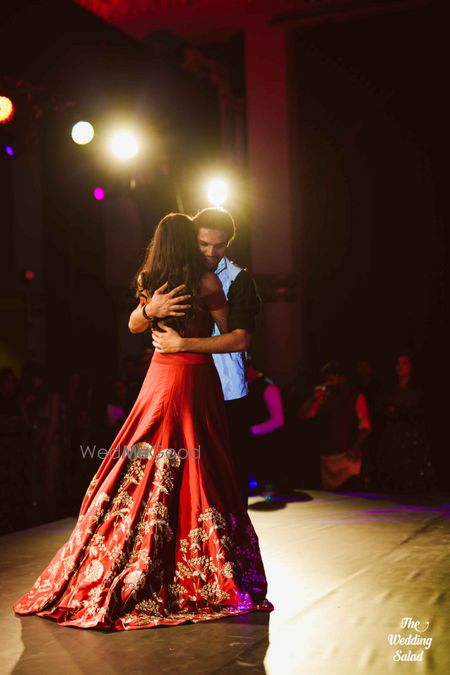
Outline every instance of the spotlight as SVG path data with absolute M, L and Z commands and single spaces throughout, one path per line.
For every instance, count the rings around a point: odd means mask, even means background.
M 14 149 L 9 145 L 5 145 L 4 147 L 5 151 L 8 156 L 13 157 L 15 154 Z
M 74 142 L 80 145 L 85 145 L 91 142 L 94 136 L 94 128 L 89 122 L 85 121 L 78 121 L 72 128 L 71 135 Z
M 110 148 L 115 157 L 122 160 L 130 159 L 136 155 L 139 149 L 139 145 L 136 136 L 131 132 L 127 130 L 121 130 L 116 132 L 115 132 L 110 141 Z
M 94 188 L 93 193 L 94 198 L 98 201 L 100 201 L 104 200 L 105 196 L 105 191 L 101 186 L 100 188 L 99 186 Z
M 228 191 L 229 193 L 227 182 L 220 178 L 216 178 L 211 180 L 208 184 L 207 191 L 208 200 L 212 206 L 222 206 L 228 198 Z
M 8 97 L 4 96 L 0 96 L 0 123 L 7 123 L 13 116 L 15 111 L 15 107 L 12 101 Z

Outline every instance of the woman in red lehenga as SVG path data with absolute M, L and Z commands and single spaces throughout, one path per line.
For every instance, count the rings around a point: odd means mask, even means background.
M 256 534 L 243 504 L 228 447 L 228 433 L 221 385 L 211 355 L 190 353 L 164 354 L 155 353 L 135 404 L 89 486 L 82 503 L 77 523 L 69 538 L 35 582 L 31 590 L 14 604 L 15 613 L 23 615 L 32 614 L 53 619 L 63 626 L 128 630 L 217 619 L 258 610 L 272 611 L 273 606 L 266 598 L 267 583 Z M 220 282 L 214 274 L 206 271 L 190 219 L 180 214 L 169 214 L 158 226 L 137 280 L 141 304 L 148 302 L 148 297 L 168 279 L 169 289 L 184 284 L 193 297 L 193 309 L 183 318 L 164 319 L 189 336 L 210 336 L 213 322 L 226 331 L 227 304 Z

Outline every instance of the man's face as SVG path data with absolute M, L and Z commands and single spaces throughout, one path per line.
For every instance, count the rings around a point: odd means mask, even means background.
M 225 232 L 218 230 L 207 228 L 199 228 L 198 233 L 198 241 L 200 250 L 204 257 L 209 270 L 215 270 L 218 264 L 225 254 L 228 244 L 227 236 Z

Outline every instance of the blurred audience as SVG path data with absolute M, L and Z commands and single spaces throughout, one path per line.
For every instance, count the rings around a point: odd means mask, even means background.
M 5 367 L 0 370 L 0 429 L 3 434 L 9 431 L 16 431 L 22 427 L 25 421 L 24 409 L 19 396 L 19 382 L 13 370 L 9 367 Z
M 13 370 L 7 366 L 0 370 L 0 532 L 7 532 L 23 527 L 27 520 L 28 505 L 26 497 L 29 493 L 29 485 L 27 481 L 31 475 L 27 460 L 30 454 L 31 438 L 26 422 L 23 406 L 19 396 L 19 382 Z
M 304 402 L 300 409 L 300 418 L 307 420 L 317 418 L 317 448 L 320 460 L 322 487 L 328 490 L 360 489 L 363 485 L 361 478 L 362 455 L 364 442 L 371 431 L 371 423 L 367 403 L 364 396 L 349 385 L 348 378 L 342 366 L 336 362 L 331 362 L 322 367 L 322 383 L 316 387 L 312 396 Z
M 289 450 L 290 467 L 289 474 L 289 488 L 295 488 L 301 486 L 313 489 L 321 489 L 321 479 L 318 459 L 316 450 L 317 440 L 316 420 L 310 420 L 306 423 L 299 420 L 299 410 L 306 399 L 310 397 L 316 378 L 312 364 L 308 361 L 302 359 L 294 377 L 284 390 L 283 395 L 283 400 L 285 415 L 285 434 L 286 444 Z
M 376 484 L 380 489 L 403 492 L 424 492 L 434 488 L 436 482 L 426 430 L 423 397 L 423 393 L 414 380 L 414 373 L 412 359 L 408 353 L 398 355 L 396 366 L 396 382 L 386 398 L 382 411 L 382 422 L 376 469 Z
M 380 394 L 381 384 L 376 374 L 376 371 L 371 361 L 366 358 L 360 358 L 356 365 L 356 385 L 358 390 L 365 398 L 368 408 L 370 417 L 373 424 L 379 410 L 380 404 Z
M 95 402 L 96 394 L 91 374 L 88 368 L 82 366 L 69 373 L 66 384 L 64 397 L 66 402 L 67 416 L 67 430 L 64 467 L 65 479 L 65 486 L 68 508 L 75 512 L 80 505 L 85 489 L 92 477 L 94 466 L 93 460 L 87 455 L 84 459 L 79 448 L 92 445 L 94 441 L 96 416 L 95 411 Z
M 284 392 L 248 359 L 248 447 L 244 449 L 248 460 L 247 473 L 259 490 L 271 491 L 296 487 L 317 487 L 329 490 L 374 489 L 379 491 L 416 493 L 436 489 L 436 479 L 426 430 L 423 394 L 416 381 L 411 355 L 402 352 L 397 359 L 394 384 L 383 397 L 374 364 L 366 357 L 356 361 L 354 387 L 340 364 L 332 361 L 322 368 L 320 384 L 313 389 L 313 370 L 307 362 L 302 363 L 297 375 Z M 87 486 L 102 460 L 100 448 L 109 448 L 133 406 L 151 361 L 153 350 L 149 349 L 141 357 L 129 356 L 123 360 L 122 375 L 109 382 L 95 381 L 89 368 L 83 365 L 69 373 L 62 387 L 53 385 L 43 364 L 29 363 L 24 366 L 19 380 L 11 367 L 0 369 L 0 534 L 77 513 Z
M 249 388 L 249 392 L 247 400 L 249 417 L 248 421 L 249 427 L 249 470 L 253 485 L 256 480 L 256 483 L 267 491 L 282 487 L 286 482 L 286 475 L 290 470 L 283 433 L 284 421 L 283 406 L 281 392 L 274 382 L 263 373 L 257 370 L 252 360 L 249 358 L 247 364 L 247 377 Z
M 376 469 L 376 454 L 379 441 L 381 399 L 381 383 L 377 376 L 374 366 L 370 359 L 366 358 L 360 358 L 356 364 L 356 385 L 357 389 L 364 397 L 367 403 L 372 430 L 365 443 L 362 459 L 362 474 L 365 488 L 370 489 L 374 482 L 374 477 Z
M 62 483 L 63 445 L 65 417 L 65 411 L 60 393 L 50 380 L 43 364 L 31 363 L 24 366 L 21 376 L 21 390 L 20 395 L 26 424 L 31 433 L 31 444 L 27 465 L 32 478 L 27 500 L 31 500 L 31 506 L 34 513 L 38 512 L 45 521 L 54 520 L 58 515 L 58 508 L 64 496 L 64 487 Z

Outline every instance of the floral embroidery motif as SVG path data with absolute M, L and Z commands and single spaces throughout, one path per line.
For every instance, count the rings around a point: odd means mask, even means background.
M 202 597 L 206 600 L 211 601 L 215 603 L 219 603 L 224 600 L 229 599 L 230 595 L 222 589 L 217 581 L 205 584 L 202 588 L 200 592 Z
M 177 454 L 164 452 L 152 461 L 141 457 L 128 460 L 113 497 L 103 490 L 87 503 L 98 483 L 96 476 L 91 482 L 85 497 L 87 508 L 69 539 L 35 583 L 30 593 L 15 606 L 26 613 L 36 611 L 69 621 L 75 616 L 78 626 L 121 625 L 123 630 L 138 627 L 178 623 L 188 620 L 201 621 L 229 616 L 256 608 L 271 609 L 270 603 L 256 604 L 251 595 L 257 592 L 263 598 L 266 584 L 256 534 L 250 521 L 210 506 L 195 515 L 196 526 L 175 533 L 171 506 L 177 498 L 174 485 L 178 483 L 181 460 Z M 150 444 L 142 442 L 135 445 L 137 450 L 149 450 Z M 94 584 L 87 592 L 86 584 Z
M 139 588 L 142 584 L 145 579 L 145 573 L 141 570 L 132 570 L 125 576 L 124 581 L 124 585 L 129 587 L 135 590 Z
M 222 573 L 225 578 L 233 578 L 233 565 L 234 564 L 229 561 L 224 564 L 222 569 Z
M 102 564 L 99 560 L 93 560 L 88 567 L 85 572 L 83 578 L 85 582 L 90 583 L 94 582 L 101 578 L 102 574 L 103 574 L 104 568 Z
M 212 507 L 208 507 L 203 513 L 199 515 L 198 520 L 200 522 L 211 521 L 213 529 L 221 528 L 225 528 L 225 520 L 223 516 L 216 508 Z

